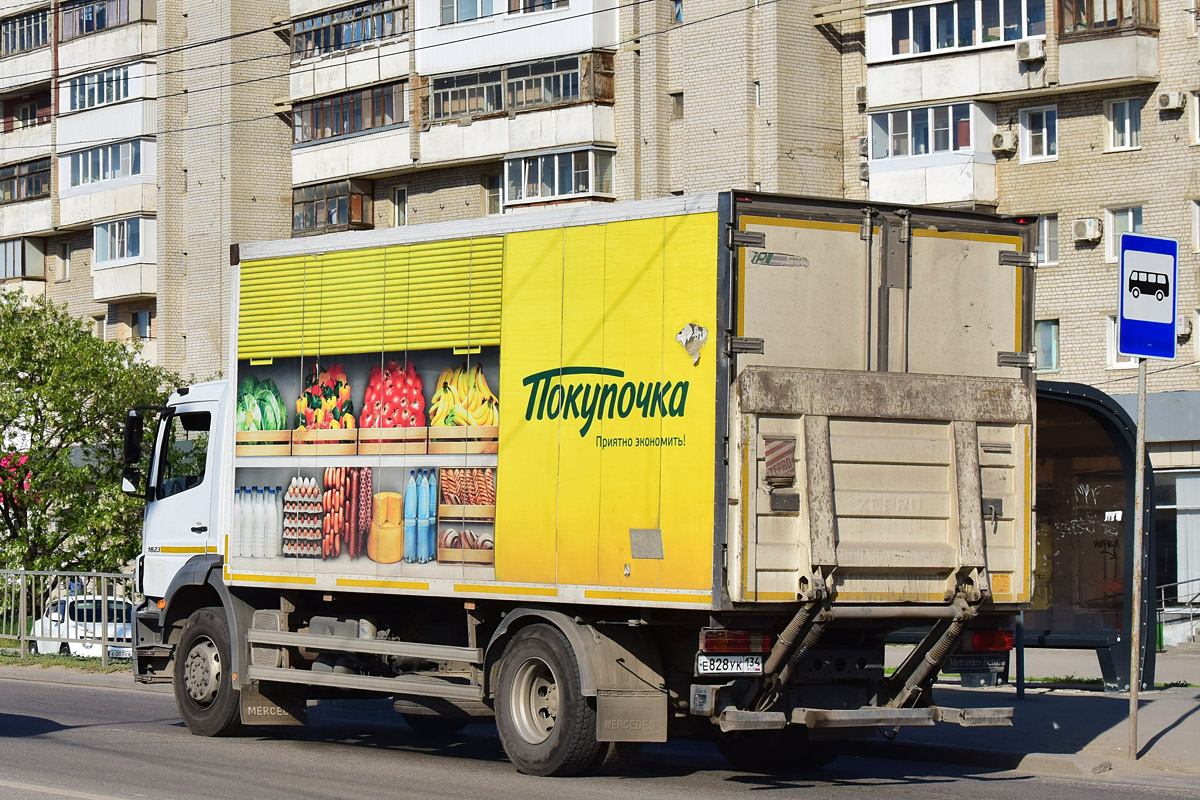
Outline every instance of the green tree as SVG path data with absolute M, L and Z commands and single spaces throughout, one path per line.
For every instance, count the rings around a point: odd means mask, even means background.
M 164 369 L 142 362 L 128 343 L 97 340 L 83 322 L 42 297 L 32 299 L 19 292 L 0 292 L 0 466 L 0 565 L 7 568 L 117 570 L 138 553 L 143 503 L 120 492 L 125 411 L 135 406 L 161 404 L 178 377 Z

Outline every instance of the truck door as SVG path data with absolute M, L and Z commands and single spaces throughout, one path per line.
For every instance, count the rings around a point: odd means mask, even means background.
M 160 424 L 157 446 L 150 482 L 150 495 L 144 523 L 143 566 L 144 594 L 150 597 L 163 597 L 173 577 L 188 560 L 196 555 L 218 552 L 212 526 L 215 515 L 214 434 L 218 403 L 209 401 L 185 403 L 173 408 Z

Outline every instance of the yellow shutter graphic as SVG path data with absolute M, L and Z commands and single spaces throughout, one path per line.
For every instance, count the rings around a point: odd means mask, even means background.
M 500 337 L 500 298 L 503 251 L 503 237 L 476 238 L 241 262 L 238 359 L 290 357 L 308 353 L 348 354 L 379 351 L 381 342 L 386 351 L 498 345 Z

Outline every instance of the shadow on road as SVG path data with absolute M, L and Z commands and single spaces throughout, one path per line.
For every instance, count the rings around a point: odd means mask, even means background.
M 68 729 L 73 726 L 63 725 L 47 718 L 28 715 L 0 713 L 0 738 L 24 738 L 33 737 Z

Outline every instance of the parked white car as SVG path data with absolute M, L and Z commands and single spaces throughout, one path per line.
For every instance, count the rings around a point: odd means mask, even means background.
M 89 594 L 54 599 L 48 603 L 46 614 L 34 623 L 30 635 L 32 652 L 61 653 L 84 657 L 100 657 L 102 653 L 100 639 L 109 641 L 108 652 L 109 658 L 132 658 L 132 625 L 134 610 L 133 604 L 126 599 Z M 107 605 L 107 635 L 103 626 L 105 601 Z

